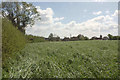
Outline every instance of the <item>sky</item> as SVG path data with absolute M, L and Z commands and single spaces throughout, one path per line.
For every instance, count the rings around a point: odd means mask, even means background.
M 78 36 L 76 35 L 81 34 L 90 37 L 97 36 L 98 38 L 100 34 L 104 36 L 107 36 L 107 34 L 118 35 L 118 19 L 117 21 L 118 15 L 118 2 L 99 2 L 103 0 L 96 0 L 96 2 L 32 2 L 32 4 L 36 7 L 38 12 L 39 12 L 41 16 L 41 20 L 39 21 L 35 21 L 35 25 L 34 23 L 33 27 L 27 27 L 26 30 L 26 34 L 31 34 L 37 36 L 39 36 L 48 37 L 50 33 L 53 33 L 55 37 L 56 36 L 60 36 L 61 38 L 66 37 L 70 37 L 70 33 L 73 36 Z
M 1 0 L 5 2 L 7 1 L 8 3 L 8 1 L 11 2 L 23 1 L 28 2 L 119 2 L 119 0 Z

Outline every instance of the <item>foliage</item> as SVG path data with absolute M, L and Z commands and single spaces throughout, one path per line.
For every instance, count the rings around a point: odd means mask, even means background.
M 49 41 L 60 41 L 60 37 L 58 36 L 55 37 L 53 34 L 54 33 L 50 33 L 49 37 L 48 38 Z
M 108 40 L 105 41 L 101 40 L 95 40 L 91 41 L 78 41 L 60 42 L 52 42 L 30 43 L 21 51 L 15 55 L 14 54 L 14 58 L 8 58 L 8 61 L 6 66 L 9 66 L 8 71 L 7 73 L 6 69 L 3 69 L 3 78 L 21 78 L 19 77 L 26 78 L 113 78 L 113 79 L 118 77 L 118 54 L 118 41 Z
M 53 34 L 51 32 L 48 38 L 50 41 L 53 41 Z
M 85 35 L 84 40 L 88 40 L 90 39 L 86 36 Z
M 113 38 L 114 37 L 110 34 L 108 34 L 109 40 L 112 40 Z
M 76 38 L 75 36 L 68 38 L 70 37 L 64 37 L 63 41 L 75 41 L 84 40 L 88 40 L 90 39 L 86 36 L 79 34 Z
M 110 34 L 108 34 L 109 40 L 120 40 L 120 36 L 114 36 Z
M 26 35 L 26 38 L 28 43 L 39 42 L 45 42 L 45 41 L 44 37 L 35 36 L 31 35 Z
M 20 31 L 16 29 L 8 19 L 4 18 L 3 20 L 2 18 L 2 46 L 3 60 L 7 58 L 6 56 L 10 56 L 13 52 L 16 52 L 20 50 L 24 47 L 26 42 L 24 34 L 20 32 Z
M 80 40 L 85 40 L 84 36 L 80 34 L 76 37 Z
M 26 28 L 29 24 L 31 27 L 34 23 L 35 19 L 40 19 L 40 15 L 37 11 L 37 10 L 31 3 L 21 2 L 2 2 L 2 14 L 3 16 L 8 18 L 16 28 L 17 26 L 19 30 L 25 33 L 25 26 Z

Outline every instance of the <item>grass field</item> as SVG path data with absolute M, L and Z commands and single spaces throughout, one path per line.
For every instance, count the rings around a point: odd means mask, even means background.
M 105 41 L 101 40 L 103 41 L 83 41 L 57 42 L 47 42 L 35 43 L 31 43 L 27 44 L 25 48 L 21 51 L 18 53 L 14 53 L 13 57 L 6 60 L 9 60 L 5 62 L 8 68 L 4 68 L 3 71 L 3 76 L 4 78 L 9 77 L 20 78 L 18 77 L 29 78 L 41 78 L 39 77 L 46 78 L 117 78 L 118 76 L 118 62 L 117 58 L 118 48 L 118 41 Z

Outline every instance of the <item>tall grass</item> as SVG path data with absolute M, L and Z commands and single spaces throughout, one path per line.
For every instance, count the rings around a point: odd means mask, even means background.
M 16 54 L 18 55 L 14 55 L 14 57 L 8 59 L 8 66 L 9 64 L 8 72 L 5 71 L 4 75 L 2 76 L 5 78 L 21 78 L 19 77 L 26 78 L 117 78 L 118 76 L 118 61 L 117 57 L 118 51 L 118 41 L 77 41 L 71 42 L 73 41 L 69 42 L 51 42 L 31 43 L 27 44 L 27 46 L 21 51 Z
M 2 20 L 2 57 L 3 63 L 2 61 L 3 65 L 3 69 L 7 66 L 8 67 L 6 62 L 5 62 L 8 58 L 12 56 L 12 54 L 19 51 L 23 48 L 24 48 L 26 41 L 24 35 L 25 34 L 22 34 L 19 30 L 18 31 L 16 27 L 12 25 L 12 24 L 8 19 L 4 18 Z

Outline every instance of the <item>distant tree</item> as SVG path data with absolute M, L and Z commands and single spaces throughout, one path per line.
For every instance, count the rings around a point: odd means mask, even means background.
M 97 37 L 95 36 L 90 39 L 93 40 L 97 39 Z
M 45 38 L 43 37 L 30 35 L 26 35 L 27 42 L 31 42 L 29 43 L 36 42 L 44 42 L 45 40 Z
M 100 35 L 100 39 L 102 39 L 102 35 Z
M 58 35 L 56 38 L 56 41 L 60 41 L 60 37 Z
M 79 39 L 80 38 L 74 36 L 69 39 L 72 41 L 78 41 Z
M 80 34 L 76 37 L 80 40 L 84 40 L 84 36 Z
M 34 24 L 35 20 L 36 19 L 40 19 L 40 15 L 35 7 L 35 5 L 34 7 L 31 3 L 21 2 L 2 2 L 2 15 L 3 17 L 7 17 L 12 23 L 14 26 L 18 27 L 18 28 L 21 32 L 25 33 L 25 27 L 29 26 L 27 25 L 32 26 Z
M 108 40 L 108 38 L 109 37 L 105 36 L 101 39 L 106 40 Z
M 120 36 L 119 35 L 118 40 L 120 40 Z
M 70 41 L 70 38 L 69 37 L 65 37 L 64 36 L 63 41 Z
M 109 41 L 110 40 L 114 39 L 112 38 L 114 37 L 110 34 L 108 34 Z
M 84 38 L 85 40 L 89 40 L 89 39 L 86 35 Z
M 54 34 L 50 33 L 49 37 L 48 37 L 50 41 L 53 41 L 54 39 L 53 35 Z
M 113 40 L 119 40 L 119 36 L 113 36 Z
M 82 35 L 80 33 L 77 37 L 79 39 L 79 41 Z

